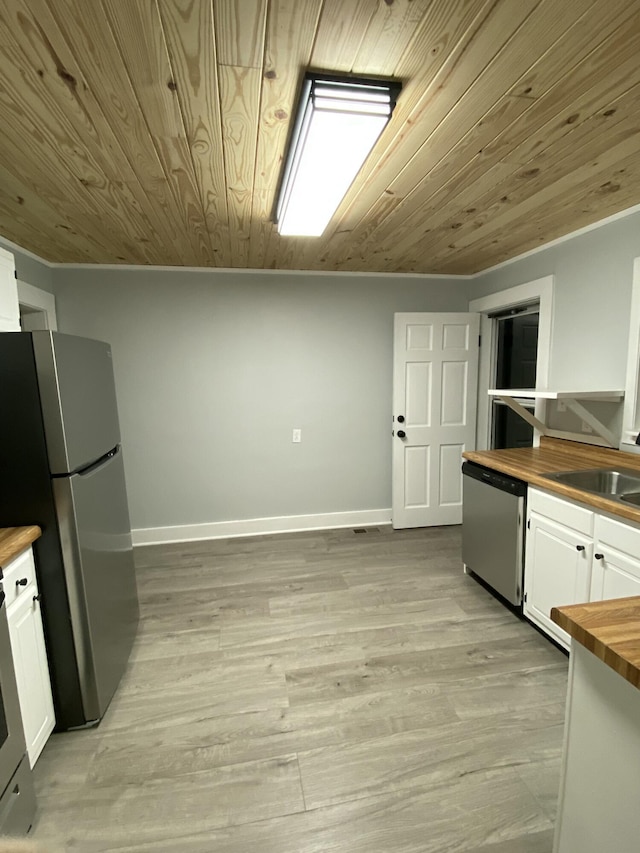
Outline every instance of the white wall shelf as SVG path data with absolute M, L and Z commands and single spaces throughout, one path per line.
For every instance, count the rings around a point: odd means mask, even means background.
M 567 408 L 583 421 L 611 447 L 618 447 L 618 438 L 603 423 L 579 401 L 596 402 L 621 402 L 625 395 L 624 390 L 582 391 L 539 389 L 489 389 L 488 395 L 499 399 L 543 435 L 568 439 L 589 443 L 600 443 L 599 440 L 582 434 L 552 429 L 530 411 L 522 401 L 528 400 L 555 401 L 563 401 Z

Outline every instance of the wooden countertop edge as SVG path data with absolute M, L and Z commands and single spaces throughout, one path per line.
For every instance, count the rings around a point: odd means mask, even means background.
M 10 562 L 40 537 L 42 532 L 40 527 L 36 525 L 29 526 L 0 528 L 0 568 L 4 568 Z
M 551 619 L 594 655 L 635 687 L 640 689 L 640 596 L 609 600 L 552 608 Z

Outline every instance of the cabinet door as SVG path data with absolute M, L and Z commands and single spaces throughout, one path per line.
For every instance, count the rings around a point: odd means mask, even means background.
M 601 542 L 597 542 L 594 549 L 594 555 L 591 582 L 590 600 L 594 601 L 640 595 L 640 560 L 615 550 Z
M 37 586 L 31 583 L 24 591 L 20 598 L 7 612 L 16 679 L 25 736 L 30 763 L 33 767 L 53 728 L 55 720 L 49 674 L 39 602 L 37 598 Z
M 592 541 L 576 531 L 555 523 L 531 511 L 529 518 L 530 523 L 527 535 L 525 579 L 525 593 L 524 614 L 532 621 L 567 649 L 570 645 L 570 636 L 550 620 L 550 613 L 552 607 L 588 601 L 593 545 Z
M 640 528 L 633 524 L 598 515 L 596 519 L 596 542 L 592 570 L 590 599 L 594 601 L 608 599 L 640 595 Z

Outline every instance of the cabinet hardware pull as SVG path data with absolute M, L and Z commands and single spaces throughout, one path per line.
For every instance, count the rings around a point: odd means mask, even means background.
M 18 579 L 16 582 L 16 586 L 26 586 L 28 582 L 28 578 L 21 578 L 23 579 Z
M 576 545 L 576 549 L 578 552 L 582 552 L 585 551 L 585 546 L 583 545 Z
M 594 556 L 596 560 L 600 560 L 604 559 L 604 555 L 600 553 L 595 553 Z
M 41 593 L 37 593 L 39 594 L 33 596 L 33 600 L 34 602 L 38 601 L 37 602 L 41 601 L 42 597 L 42 595 Z

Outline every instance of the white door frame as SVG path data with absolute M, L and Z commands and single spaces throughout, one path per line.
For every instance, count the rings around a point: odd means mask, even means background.
M 636 437 L 640 428 L 640 257 L 636 257 L 634 261 L 632 291 L 630 313 L 629 336 L 623 416 L 623 428 L 620 446 L 621 450 L 636 453 L 640 452 L 635 442 Z
M 18 297 L 19 304 L 46 314 L 48 330 L 57 331 L 57 320 L 54 295 L 50 293 L 18 279 L 17 283 Z
M 554 276 L 550 275 L 470 301 L 469 311 L 481 313 L 480 329 L 481 337 L 478 377 L 478 405 L 476 450 L 484 450 L 490 447 L 491 411 L 488 390 L 494 386 L 495 356 L 496 341 L 493 333 L 494 324 L 487 314 L 539 301 L 538 348 L 536 374 L 536 389 L 548 389 L 553 312 Z M 536 401 L 535 415 L 542 421 L 545 417 L 545 401 Z M 534 446 L 539 445 L 539 434 L 534 430 Z

